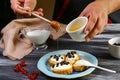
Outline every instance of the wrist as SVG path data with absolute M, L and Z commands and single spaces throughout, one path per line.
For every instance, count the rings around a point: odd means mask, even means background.
M 120 9 L 120 0 L 107 0 L 109 3 L 109 14 Z
M 120 9 L 120 0 L 96 0 L 94 1 L 98 1 L 102 3 L 103 5 L 107 10 L 108 14 L 109 14 Z

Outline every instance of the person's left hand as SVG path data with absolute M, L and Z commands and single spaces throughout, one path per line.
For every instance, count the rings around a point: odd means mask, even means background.
M 83 11 L 80 15 L 80 16 L 84 16 L 88 17 L 88 22 L 84 30 L 84 33 L 87 34 L 86 39 L 85 37 L 86 41 L 90 41 L 94 36 L 101 33 L 105 28 L 107 24 L 108 18 L 108 7 L 107 3 L 103 0 L 98 0 L 100 1 L 95 1 L 89 4 Z
M 31 11 L 33 11 L 37 3 L 37 1 L 35 0 L 10 0 L 11 2 L 11 8 L 13 9 L 14 13 L 19 14 L 25 16 L 23 15 L 27 16 L 26 15 L 30 16 L 31 15 Z

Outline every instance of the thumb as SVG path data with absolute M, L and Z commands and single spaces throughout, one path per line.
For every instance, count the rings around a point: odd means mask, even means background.
M 24 7 L 25 8 L 29 9 L 29 10 L 33 11 L 36 6 L 37 2 L 37 0 L 25 0 Z

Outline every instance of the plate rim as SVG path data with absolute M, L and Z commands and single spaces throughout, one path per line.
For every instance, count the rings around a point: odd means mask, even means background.
M 46 75 L 50 77 L 54 77 L 54 78 L 73 79 L 73 78 L 83 77 L 83 76 L 89 75 L 91 73 L 95 70 L 95 68 L 89 68 L 89 69 L 87 69 L 89 72 L 87 72 L 87 74 L 81 76 L 78 76 L 78 75 L 77 76 L 72 76 L 72 77 L 70 77 L 71 75 L 62 75 L 62 74 L 57 74 L 50 71 L 48 69 L 46 69 L 49 74 L 46 73 L 45 70 L 41 68 L 41 69 L 39 65 L 40 65 L 42 59 L 44 60 L 46 58 L 46 56 L 48 57 L 46 60 L 46 61 L 43 61 L 43 62 L 46 62 L 48 60 L 49 57 L 48 56 L 50 56 L 52 53 L 57 54 L 55 52 L 61 52 L 61 51 L 64 51 L 64 52 L 67 51 L 68 52 L 68 51 L 77 51 L 77 52 L 81 52 L 86 54 L 89 55 L 91 57 L 94 58 L 95 61 L 95 65 L 98 65 L 98 59 L 93 55 L 87 52 L 84 51 L 81 51 L 81 50 L 74 50 L 74 49 L 62 49 L 62 50 L 56 50 L 56 51 L 49 52 L 42 56 L 40 59 L 38 60 L 37 67 L 40 71 L 41 72 Z M 41 65 L 45 67 L 45 65 Z M 51 73 L 55 75 L 51 75 Z M 82 72 L 85 72 L 86 70 Z M 64 53 L 61 53 L 64 54 Z M 72 75 L 74 75 L 72 74 Z M 46 63 L 45 63 L 46 64 Z M 90 71 L 89 70 L 90 70 Z

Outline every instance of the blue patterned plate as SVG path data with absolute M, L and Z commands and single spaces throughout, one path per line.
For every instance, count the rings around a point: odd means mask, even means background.
M 48 76 L 58 78 L 70 79 L 75 78 L 81 77 L 87 75 L 91 73 L 96 69 L 94 68 L 89 68 L 86 70 L 82 72 L 73 72 L 72 74 L 66 75 L 59 74 L 53 73 L 50 69 L 50 67 L 48 63 L 48 58 L 52 55 L 57 54 L 55 55 L 62 54 L 60 55 L 65 54 L 68 52 L 72 51 L 76 51 L 78 54 L 79 52 L 79 54 L 82 60 L 83 59 L 88 60 L 89 61 L 95 65 L 98 65 L 98 61 L 97 58 L 89 53 L 77 50 L 59 50 L 57 51 L 51 52 L 47 54 L 40 58 L 37 64 L 37 66 L 40 71 Z

